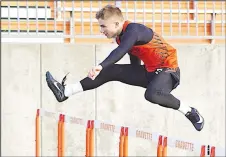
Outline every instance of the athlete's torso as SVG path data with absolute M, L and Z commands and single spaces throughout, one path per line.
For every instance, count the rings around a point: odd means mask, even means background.
M 131 49 L 129 53 L 130 53 L 135 56 L 136 56 L 143 61 L 146 68 L 149 72 L 153 71 L 159 68 L 165 68 L 163 67 L 172 68 L 177 68 L 178 66 L 176 49 L 169 44 L 158 34 L 149 28 L 143 25 L 135 23 L 131 23 L 127 20 L 124 24 L 123 29 L 122 36 L 117 37 L 116 40 L 117 43 L 120 44 L 120 40 L 123 40 L 123 32 L 125 32 L 129 24 L 131 30 L 131 27 L 134 27 L 134 31 L 139 31 L 139 39 Z M 147 29 L 149 30 L 144 30 Z

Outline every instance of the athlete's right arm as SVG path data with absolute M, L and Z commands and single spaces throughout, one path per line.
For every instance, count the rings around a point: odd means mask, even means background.
M 138 39 L 138 31 L 131 29 L 127 29 L 124 34 L 120 44 L 117 48 L 113 50 L 107 58 L 101 63 L 99 64 L 104 68 L 108 67 L 108 66 L 113 64 L 120 60 L 125 54 L 129 52 L 130 49 L 134 46 Z
M 151 41 L 153 37 L 153 31 L 149 28 L 143 25 L 139 24 L 129 24 L 127 28 L 122 37 L 120 45 L 110 53 L 110 54 L 100 65 L 104 68 L 110 65 L 115 63 L 121 59 L 125 54 L 129 52 L 134 45 L 142 45 L 147 43 Z M 134 58 L 135 56 L 131 58 L 133 59 L 131 60 L 134 64 L 135 63 L 141 62 Z

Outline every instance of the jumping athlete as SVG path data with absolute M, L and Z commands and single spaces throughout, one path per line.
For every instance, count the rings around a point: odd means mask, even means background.
M 89 72 L 87 77 L 74 84 L 65 84 L 66 75 L 63 79 L 62 84 L 55 80 L 49 71 L 46 72 L 46 78 L 47 84 L 59 102 L 63 102 L 76 93 L 89 90 L 94 89 L 110 81 L 118 81 L 130 85 L 142 87 L 146 89 L 144 96 L 146 100 L 152 103 L 160 105 L 160 106 L 177 110 L 184 114 L 191 122 L 197 131 L 201 131 L 204 125 L 204 119 L 194 107 L 187 106 L 185 102 L 182 102 L 171 94 L 171 91 L 177 87 L 180 83 L 180 71 L 177 58 L 177 50 L 165 41 L 162 36 L 161 36 L 152 29 L 147 27 L 144 25 L 124 20 L 121 10 L 117 7 L 110 5 L 108 5 L 97 12 L 96 16 L 102 33 L 108 38 L 115 38 L 118 45 L 118 47 L 111 52 L 109 56 L 98 65 L 92 68 Z M 127 54 L 129 55 L 131 64 L 114 64 Z M 142 60 L 143 64 L 140 64 Z

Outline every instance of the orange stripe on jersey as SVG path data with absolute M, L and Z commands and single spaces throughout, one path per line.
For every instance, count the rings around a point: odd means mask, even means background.
M 143 61 L 147 71 L 151 72 L 156 70 L 158 68 L 177 68 L 178 66 L 177 56 L 177 52 L 175 48 L 168 44 L 160 35 L 155 32 L 154 31 L 153 39 L 148 43 L 144 45 L 133 46 L 131 50 L 130 49 L 130 53 L 137 57 Z M 126 28 L 130 22 L 126 20 L 123 26 L 123 33 L 126 29 Z M 120 44 L 120 40 L 118 36 L 116 39 L 117 44 Z

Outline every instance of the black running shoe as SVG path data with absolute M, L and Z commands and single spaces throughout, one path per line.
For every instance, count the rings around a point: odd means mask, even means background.
M 49 87 L 55 96 L 58 102 L 62 102 L 66 100 L 67 99 L 69 98 L 64 95 L 65 87 L 64 83 L 66 79 L 67 74 L 65 77 L 64 77 L 61 84 L 53 78 L 49 71 L 47 71 L 46 74 L 46 79 L 48 87 Z
M 189 112 L 185 115 L 191 122 L 197 131 L 201 131 L 203 129 L 204 123 L 204 119 L 199 113 L 196 109 L 191 107 L 191 112 Z

